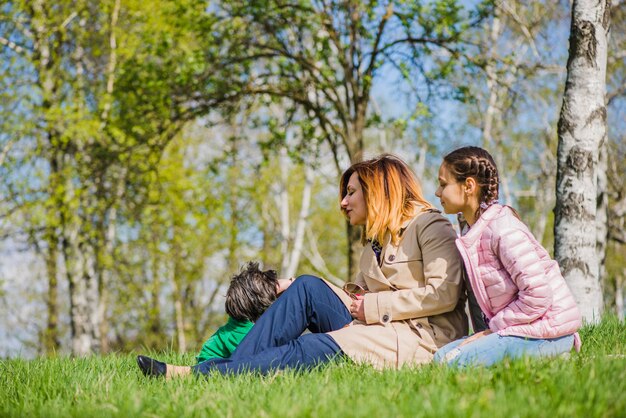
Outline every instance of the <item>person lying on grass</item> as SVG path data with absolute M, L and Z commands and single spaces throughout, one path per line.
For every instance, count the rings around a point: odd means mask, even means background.
M 559 267 L 519 218 L 515 209 L 498 204 L 499 176 L 495 162 L 489 152 L 477 147 L 465 147 L 453 151 L 444 158 L 439 170 L 439 186 L 436 193 L 446 214 L 461 214 L 469 227 L 456 242 L 465 264 L 470 285 L 486 320 L 488 329 L 448 344 L 436 353 L 435 362 L 453 364 L 463 367 L 470 365 L 492 365 L 505 357 L 516 358 L 524 355 L 542 357 L 553 356 L 569 352 L 574 345 L 578 350 L 580 342 L 577 332 L 581 325 L 581 314 L 560 272 Z
M 171 377 L 216 372 L 229 375 L 249 371 L 263 373 L 288 368 L 303 370 L 311 368 L 339 356 L 344 356 L 358 363 L 370 364 L 377 368 L 391 367 L 396 368 L 430 362 L 438 348 L 467 334 L 468 330 L 465 302 L 462 261 L 454 243 L 456 235 L 450 222 L 425 200 L 416 177 L 404 162 L 396 157 L 386 154 L 355 164 L 343 173 L 339 188 L 341 209 L 352 226 L 363 226 L 363 249 L 355 282 L 346 284 L 342 289 L 320 278 L 307 275 L 298 277 L 288 289 L 261 316 L 229 359 L 210 359 L 192 367 L 171 365 L 143 356 L 138 356 L 138 365 L 145 375 Z M 308 328 L 312 333 L 301 334 Z
M 196 359 L 198 364 L 214 358 L 229 358 L 241 341 L 248 333 L 258 319 L 275 300 L 280 293 L 287 289 L 294 279 L 278 279 L 276 271 L 272 270 L 261 271 L 257 262 L 249 262 L 240 272 L 232 277 L 226 294 L 225 309 L 229 317 L 227 323 L 218 329 L 203 345 L 201 350 Z

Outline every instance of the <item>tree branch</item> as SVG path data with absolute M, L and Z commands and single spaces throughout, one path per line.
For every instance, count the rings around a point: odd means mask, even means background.
M 611 105 L 615 100 L 621 97 L 625 94 L 626 94 L 626 80 L 624 80 L 621 86 L 615 90 L 609 93 L 607 93 L 607 106 Z
M 342 131 L 325 116 L 325 109 L 318 106 L 307 98 L 295 96 L 292 92 L 266 87 L 258 87 L 256 88 L 250 87 L 245 90 L 246 93 L 258 95 L 265 94 L 272 96 L 286 98 L 291 100 L 298 104 L 302 105 L 305 109 L 313 111 L 317 119 L 332 128 L 332 132 L 337 136 L 341 138 L 345 141 L 345 132 Z
M 340 101 L 339 92 L 333 87 L 333 83 L 337 80 L 329 79 L 316 65 L 301 54 L 295 55 L 285 49 L 280 49 L 266 45 L 256 43 L 251 45 L 262 49 L 266 49 L 272 52 L 270 55 L 274 57 L 284 57 L 292 60 L 305 70 L 314 80 L 315 91 L 321 91 L 326 98 L 334 105 L 337 110 L 338 115 L 343 119 L 342 121 L 347 127 L 347 122 L 344 116 L 347 111 Z M 300 79 L 295 73 L 291 78 Z
M 318 249 L 317 245 L 317 241 L 312 232 L 310 226 L 307 226 L 306 231 L 306 235 L 309 246 L 303 250 L 304 255 L 314 268 L 320 272 L 324 277 L 331 282 L 336 285 L 341 285 L 344 281 L 339 278 L 330 272 L 323 259 Z
M 112 103 L 112 96 L 114 89 L 115 77 L 115 73 L 117 62 L 117 43 L 115 29 L 116 31 L 117 22 L 120 10 L 120 0 L 115 0 L 115 2 L 111 18 L 111 24 L 109 40 L 109 45 L 110 49 L 109 60 L 106 72 L 107 72 L 107 80 L 105 101 L 101 115 L 101 129 L 105 127 L 108 122 L 109 113 Z
M 24 47 L 6 38 L 0 36 L 0 43 L 13 51 L 18 54 L 22 54 L 28 50 Z
M 379 48 L 381 39 L 384 32 L 385 27 L 390 18 L 393 14 L 393 3 L 389 3 L 386 9 L 386 13 L 385 14 L 380 21 L 373 46 L 373 49 L 368 67 L 365 72 L 366 75 L 371 76 L 375 67 L 377 56 L 379 52 Z
M 352 91 L 352 95 L 355 94 L 353 77 L 352 76 L 353 66 L 346 56 L 346 52 L 335 27 L 334 24 L 333 14 L 329 7 L 326 3 L 323 3 L 324 9 L 324 14 L 325 18 L 322 19 L 322 23 L 334 45 L 337 50 L 336 54 L 340 64 L 343 68 L 344 73 L 343 82 L 343 86 L 345 90 L 345 105 L 349 112 L 350 109 L 351 101 L 351 96 L 350 92 Z

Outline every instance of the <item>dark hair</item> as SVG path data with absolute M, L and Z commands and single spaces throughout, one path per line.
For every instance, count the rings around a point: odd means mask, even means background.
M 446 167 L 455 178 L 457 182 L 464 182 L 468 178 L 472 178 L 476 181 L 480 191 L 479 198 L 479 207 L 475 215 L 477 220 L 484 210 L 489 206 L 498 202 L 499 192 L 499 176 L 497 167 L 493 158 L 487 151 L 481 148 L 472 146 L 467 146 L 455 150 L 444 157 L 443 161 Z
M 259 269 L 259 264 L 255 262 L 249 262 L 244 266 L 239 274 L 233 276 L 226 294 L 225 310 L 230 317 L 240 321 L 247 320 L 255 322 L 275 300 L 277 297 L 277 286 L 278 280 L 276 271 L 272 270 L 263 271 Z

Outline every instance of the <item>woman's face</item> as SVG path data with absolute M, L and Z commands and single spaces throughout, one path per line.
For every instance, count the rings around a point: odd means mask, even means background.
M 442 206 L 446 214 L 455 214 L 463 211 L 464 207 L 467 203 L 467 197 L 465 192 L 463 183 L 459 183 L 452 175 L 447 168 L 445 164 L 440 165 L 438 177 L 439 185 L 435 193 L 435 194 L 440 200 Z
M 349 179 L 346 190 L 346 194 L 341 201 L 341 206 L 344 210 L 348 218 L 351 225 L 365 225 L 367 216 L 367 210 L 362 188 L 359 179 L 358 175 L 355 171 Z

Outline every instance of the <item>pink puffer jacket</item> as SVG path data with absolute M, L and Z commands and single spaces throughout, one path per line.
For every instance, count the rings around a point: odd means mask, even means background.
M 561 273 L 558 265 L 537 241 L 528 229 L 513 213 L 510 208 L 496 204 L 488 208 L 466 234 L 455 241 L 464 260 L 469 280 L 478 302 L 483 312 L 489 320 L 489 329 L 501 335 L 523 336 L 533 338 L 555 338 L 575 333 L 581 325 L 581 314 Z M 575 334 L 576 349 L 580 346 L 579 334 Z

